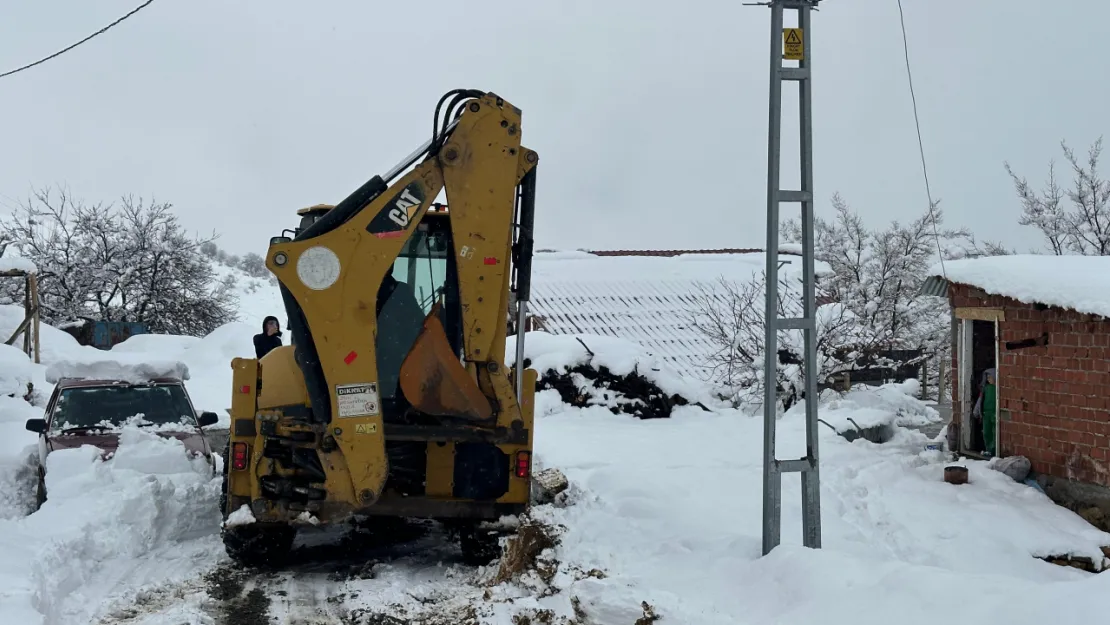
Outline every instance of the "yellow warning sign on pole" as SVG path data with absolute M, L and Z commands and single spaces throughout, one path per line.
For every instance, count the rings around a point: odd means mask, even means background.
M 783 28 L 784 48 L 784 59 L 789 60 L 804 60 L 803 41 L 803 32 L 801 28 Z

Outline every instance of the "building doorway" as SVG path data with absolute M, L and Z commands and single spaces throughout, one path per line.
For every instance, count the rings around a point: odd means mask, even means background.
M 997 380 L 998 346 L 998 319 L 961 319 L 959 326 L 959 339 L 960 353 L 958 361 L 958 369 L 960 396 L 960 453 L 980 457 L 991 447 L 998 453 L 1000 440 L 999 407 L 1000 403 Z M 977 404 L 982 405 L 984 374 L 992 368 L 995 373 L 995 390 L 992 405 L 985 410 L 976 410 Z M 994 414 L 993 444 L 988 446 L 984 436 L 982 412 Z

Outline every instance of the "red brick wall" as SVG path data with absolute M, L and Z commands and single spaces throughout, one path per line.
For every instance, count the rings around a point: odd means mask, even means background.
M 1044 310 L 1003 297 L 988 295 L 966 285 L 952 285 L 948 294 L 953 307 L 987 307 L 1004 309 L 1005 319 L 999 323 L 1000 335 L 998 375 L 1000 410 L 1010 412 L 1011 420 L 999 419 L 1001 455 L 1023 455 L 1030 459 L 1035 471 L 1061 478 L 1110 486 L 1110 336 L 1110 320 L 1051 307 Z M 1049 336 L 1048 345 L 1007 350 L 1004 343 L 1038 337 L 1047 332 Z M 952 391 L 954 414 L 960 414 L 957 366 L 958 355 L 953 355 Z

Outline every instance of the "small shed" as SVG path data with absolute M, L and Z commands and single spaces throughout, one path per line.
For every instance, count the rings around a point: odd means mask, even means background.
M 960 451 L 973 457 L 985 448 L 981 429 L 972 424 L 972 410 L 979 396 L 982 373 L 989 368 L 997 369 L 997 424 L 995 442 L 997 456 L 1021 455 L 1030 459 L 1034 471 L 1045 478 L 1110 488 L 1110 257 L 1015 255 L 955 260 L 933 268 L 923 292 L 948 298 L 953 310 L 953 418 L 960 427 Z

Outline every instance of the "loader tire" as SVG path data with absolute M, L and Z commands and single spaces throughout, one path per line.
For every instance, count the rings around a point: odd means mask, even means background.
M 259 567 L 280 564 L 291 549 L 296 535 L 296 528 L 284 525 L 251 524 L 222 529 L 222 537 L 226 552 L 234 560 L 243 565 Z
M 484 530 L 476 526 L 460 527 L 458 537 L 464 563 L 469 566 L 484 566 L 501 557 L 502 553 L 498 533 L 494 531 Z
M 220 505 L 221 518 L 226 519 L 228 515 L 228 468 L 230 448 L 230 440 L 225 446 L 223 452 L 222 483 Z

